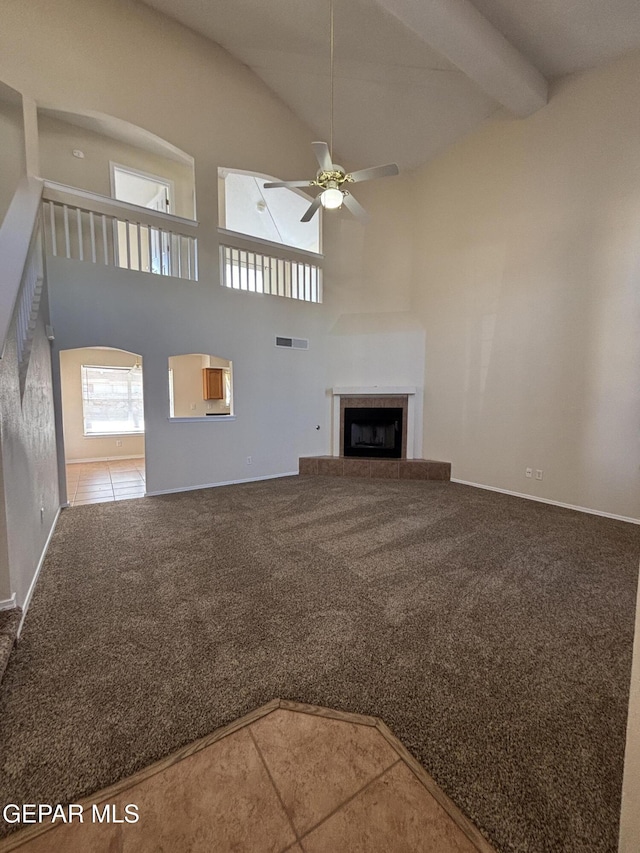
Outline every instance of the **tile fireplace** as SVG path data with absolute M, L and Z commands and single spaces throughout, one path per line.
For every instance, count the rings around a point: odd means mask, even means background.
M 422 446 L 421 425 L 422 390 L 412 386 L 374 387 L 334 387 L 331 392 L 333 399 L 332 456 L 305 457 L 299 458 L 299 473 L 343 477 L 449 481 L 451 474 L 451 463 L 420 458 Z

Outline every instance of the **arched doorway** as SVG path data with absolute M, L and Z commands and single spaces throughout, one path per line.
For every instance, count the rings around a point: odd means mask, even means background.
M 66 467 L 67 497 L 70 506 L 109 502 L 144 497 L 145 490 L 144 424 L 141 356 L 120 349 L 102 346 L 60 351 L 60 364 L 63 433 Z

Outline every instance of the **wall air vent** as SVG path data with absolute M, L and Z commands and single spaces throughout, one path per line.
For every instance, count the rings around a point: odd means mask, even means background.
M 296 338 L 276 336 L 275 341 L 276 348 L 277 347 L 302 350 L 308 350 L 309 346 L 309 340 Z

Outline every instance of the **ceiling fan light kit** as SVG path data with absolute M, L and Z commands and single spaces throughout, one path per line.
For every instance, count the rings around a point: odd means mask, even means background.
M 344 197 L 343 192 L 335 186 L 329 186 L 320 194 L 321 204 L 324 209 L 337 209 L 342 206 Z
M 320 207 L 329 210 L 333 210 L 345 207 L 362 222 L 368 221 L 369 216 L 356 199 L 342 185 L 346 183 L 354 183 L 399 174 L 399 167 L 394 163 L 365 169 L 350 173 L 346 173 L 342 166 L 333 163 L 333 128 L 334 112 L 333 108 L 334 92 L 334 19 L 333 0 L 330 0 L 330 144 L 320 141 L 311 143 L 313 150 L 320 167 L 314 180 L 300 180 L 271 182 L 263 184 L 265 189 L 284 187 L 288 188 L 303 187 L 319 187 L 322 191 L 313 201 L 301 219 L 302 223 L 309 221 Z

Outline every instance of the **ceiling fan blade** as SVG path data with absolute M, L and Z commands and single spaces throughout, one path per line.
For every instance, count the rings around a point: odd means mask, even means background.
M 345 193 L 343 201 L 343 205 L 355 216 L 363 223 L 369 222 L 370 217 L 369 215 L 355 198 L 349 193 Z
M 315 155 L 320 167 L 323 171 L 332 171 L 333 166 L 328 146 L 326 142 L 315 141 L 317 142 L 312 142 L 312 147 Z
M 321 203 L 320 195 L 318 195 L 313 201 L 303 216 L 300 221 L 303 222 L 307 222 L 311 220 L 319 207 Z
M 388 176 L 398 175 L 400 171 L 396 163 L 381 165 L 383 166 L 372 167 L 350 173 L 350 176 L 353 182 L 357 182 L 380 178 Z
M 312 183 L 308 180 L 296 180 L 294 181 L 287 181 L 269 182 L 264 184 L 262 188 L 296 187 L 309 187 Z

